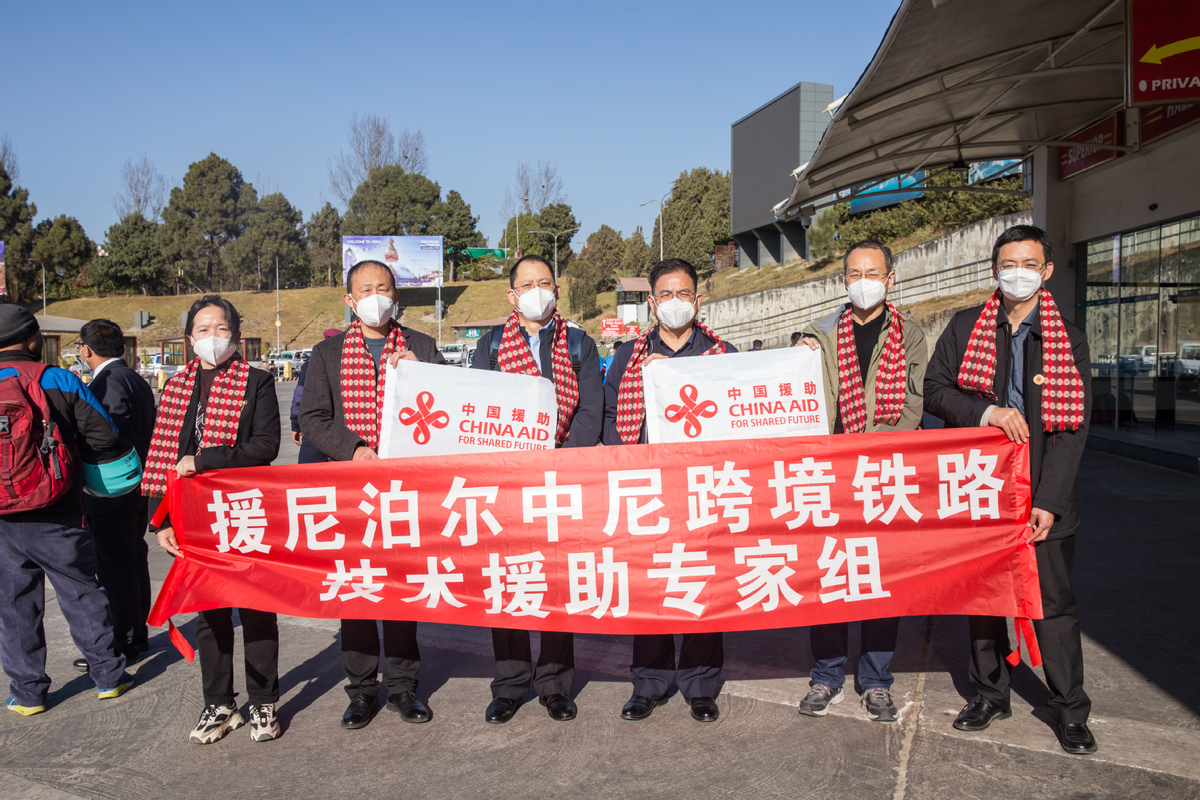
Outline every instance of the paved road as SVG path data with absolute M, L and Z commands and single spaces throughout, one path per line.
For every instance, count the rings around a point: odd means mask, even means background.
M 581 714 L 573 723 L 553 723 L 534 701 L 504 727 L 483 724 L 492 667 L 487 630 L 437 625 L 421 626 L 423 660 L 420 693 L 429 699 L 435 719 L 427 725 L 407 725 L 385 710 L 366 730 L 342 731 L 337 724 L 345 704 L 336 622 L 281 617 L 282 739 L 254 745 L 244 729 L 207 748 L 185 742 L 201 706 L 199 665 L 185 663 L 159 632 L 152 656 L 134 668 L 140 684 L 119 700 L 97 703 L 91 683 L 70 668 L 76 652 L 53 601 L 46 619 L 52 687 L 49 712 L 33 718 L 0 714 L 0 798 L 182 798 L 238 795 L 257 798 L 478 797 L 535 798 L 591 795 L 608 797 L 903 798 L 1200 798 L 1200 695 L 1195 691 L 1198 644 L 1195 617 L 1200 479 L 1108 455 L 1088 451 L 1079 478 L 1085 516 L 1076 571 L 1098 756 L 1073 758 L 1060 751 L 1045 714 L 1040 671 L 1022 667 L 1015 682 L 1013 717 L 976 736 L 954 731 L 949 724 L 970 692 L 966 675 L 966 626 L 962 617 L 908 618 L 901 625 L 894 694 L 903 711 L 898 725 L 873 724 L 864 717 L 852 693 L 823 720 L 796 714 L 812 662 L 804 629 L 728 634 L 726 683 L 719 699 L 722 719 L 712 725 L 695 724 L 678 696 L 641 724 L 620 721 L 618 711 L 628 696 L 629 637 L 578 636 L 576 692 Z M 161 582 L 171 559 L 154 551 L 151 575 Z M 285 432 L 291 384 L 279 386 Z M 287 442 L 281 462 L 296 456 Z M 194 622 L 181 626 L 194 641 Z

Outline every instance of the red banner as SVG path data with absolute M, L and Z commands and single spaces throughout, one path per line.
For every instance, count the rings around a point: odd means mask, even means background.
M 225 470 L 173 482 L 166 500 L 185 558 L 175 560 L 149 619 L 160 626 L 174 614 L 235 605 L 304 617 L 414 620 L 483 626 L 614 634 L 751 630 L 920 614 L 970 614 L 1041 618 L 1041 605 L 1032 547 L 1023 543 L 1030 506 L 1027 446 L 1013 445 L 996 429 L 964 429 L 485 454 Z
M 1102 145 L 1119 145 L 1124 144 L 1123 113 L 1118 112 L 1072 136 L 1071 140 L 1080 144 L 1058 147 L 1059 165 L 1058 172 L 1059 180 L 1064 180 L 1099 165 L 1109 162 L 1122 155 L 1121 151 L 1111 149 Z
M 1126 105 L 1131 106 L 1152 105 L 1200 100 L 1200 5 L 1194 0 L 1126 0 Z

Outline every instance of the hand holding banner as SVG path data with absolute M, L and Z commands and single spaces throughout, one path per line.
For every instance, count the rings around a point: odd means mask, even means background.
M 778 350 L 729 354 L 717 359 L 660 359 L 646 363 L 643 373 L 646 408 L 647 439 L 651 443 L 748 439 L 828 434 L 820 352 L 801 347 Z

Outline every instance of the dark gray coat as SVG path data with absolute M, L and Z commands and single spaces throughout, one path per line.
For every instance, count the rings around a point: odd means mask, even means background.
M 347 427 L 345 422 L 340 381 L 341 359 L 345 333 L 325 340 L 315 346 L 308 364 L 299 417 L 300 429 L 312 444 L 335 461 L 350 461 L 358 447 L 368 445 L 363 439 Z M 409 328 L 400 326 L 408 347 L 423 363 L 446 364 L 445 360 L 432 337 Z

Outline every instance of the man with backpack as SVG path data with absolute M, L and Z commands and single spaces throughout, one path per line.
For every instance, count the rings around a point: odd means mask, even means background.
M 550 265 L 539 256 L 531 255 L 519 259 L 510 271 L 509 301 L 515 308 L 504 326 L 494 328 L 479 341 L 470 367 L 549 378 L 555 385 L 558 408 L 555 447 L 590 447 L 601 441 L 604 405 L 603 382 L 597 348 L 594 341 L 556 312 L 558 290 Z M 577 707 L 570 695 L 574 672 L 573 633 L 541 631 L 539 659 L 535 669 L 532 660 L 530 633 L 526 630 L 492 629 L 496 671 L 491 687 L 493 698 L 485 713 L 486 722 L 500 725 L 512 719 L 532 684 L 552 720 L 569 721 L 577 716 Z
M 110 605 L 96 578 L 97 561 L 92 533 L 84 527 L 82 504 L 82 461 L 96 466 L 111 462 L 127 450 L 108 414 L 74 373 L 40 363 L 43 340 L 35 316 L 15 303 L 0 306 L 0 522 L 0 661 L 11 682 L 6 708 L 26 717 L 44 711 L 50 680 L 45 671 L 46 645 L 43 623 L 45 606 L 44 583 L 48 576 L 76 645 L 84 653 L 100 700 L 118 697 L 134 684 L 125 670 L 125 657 L 115 650 Z

